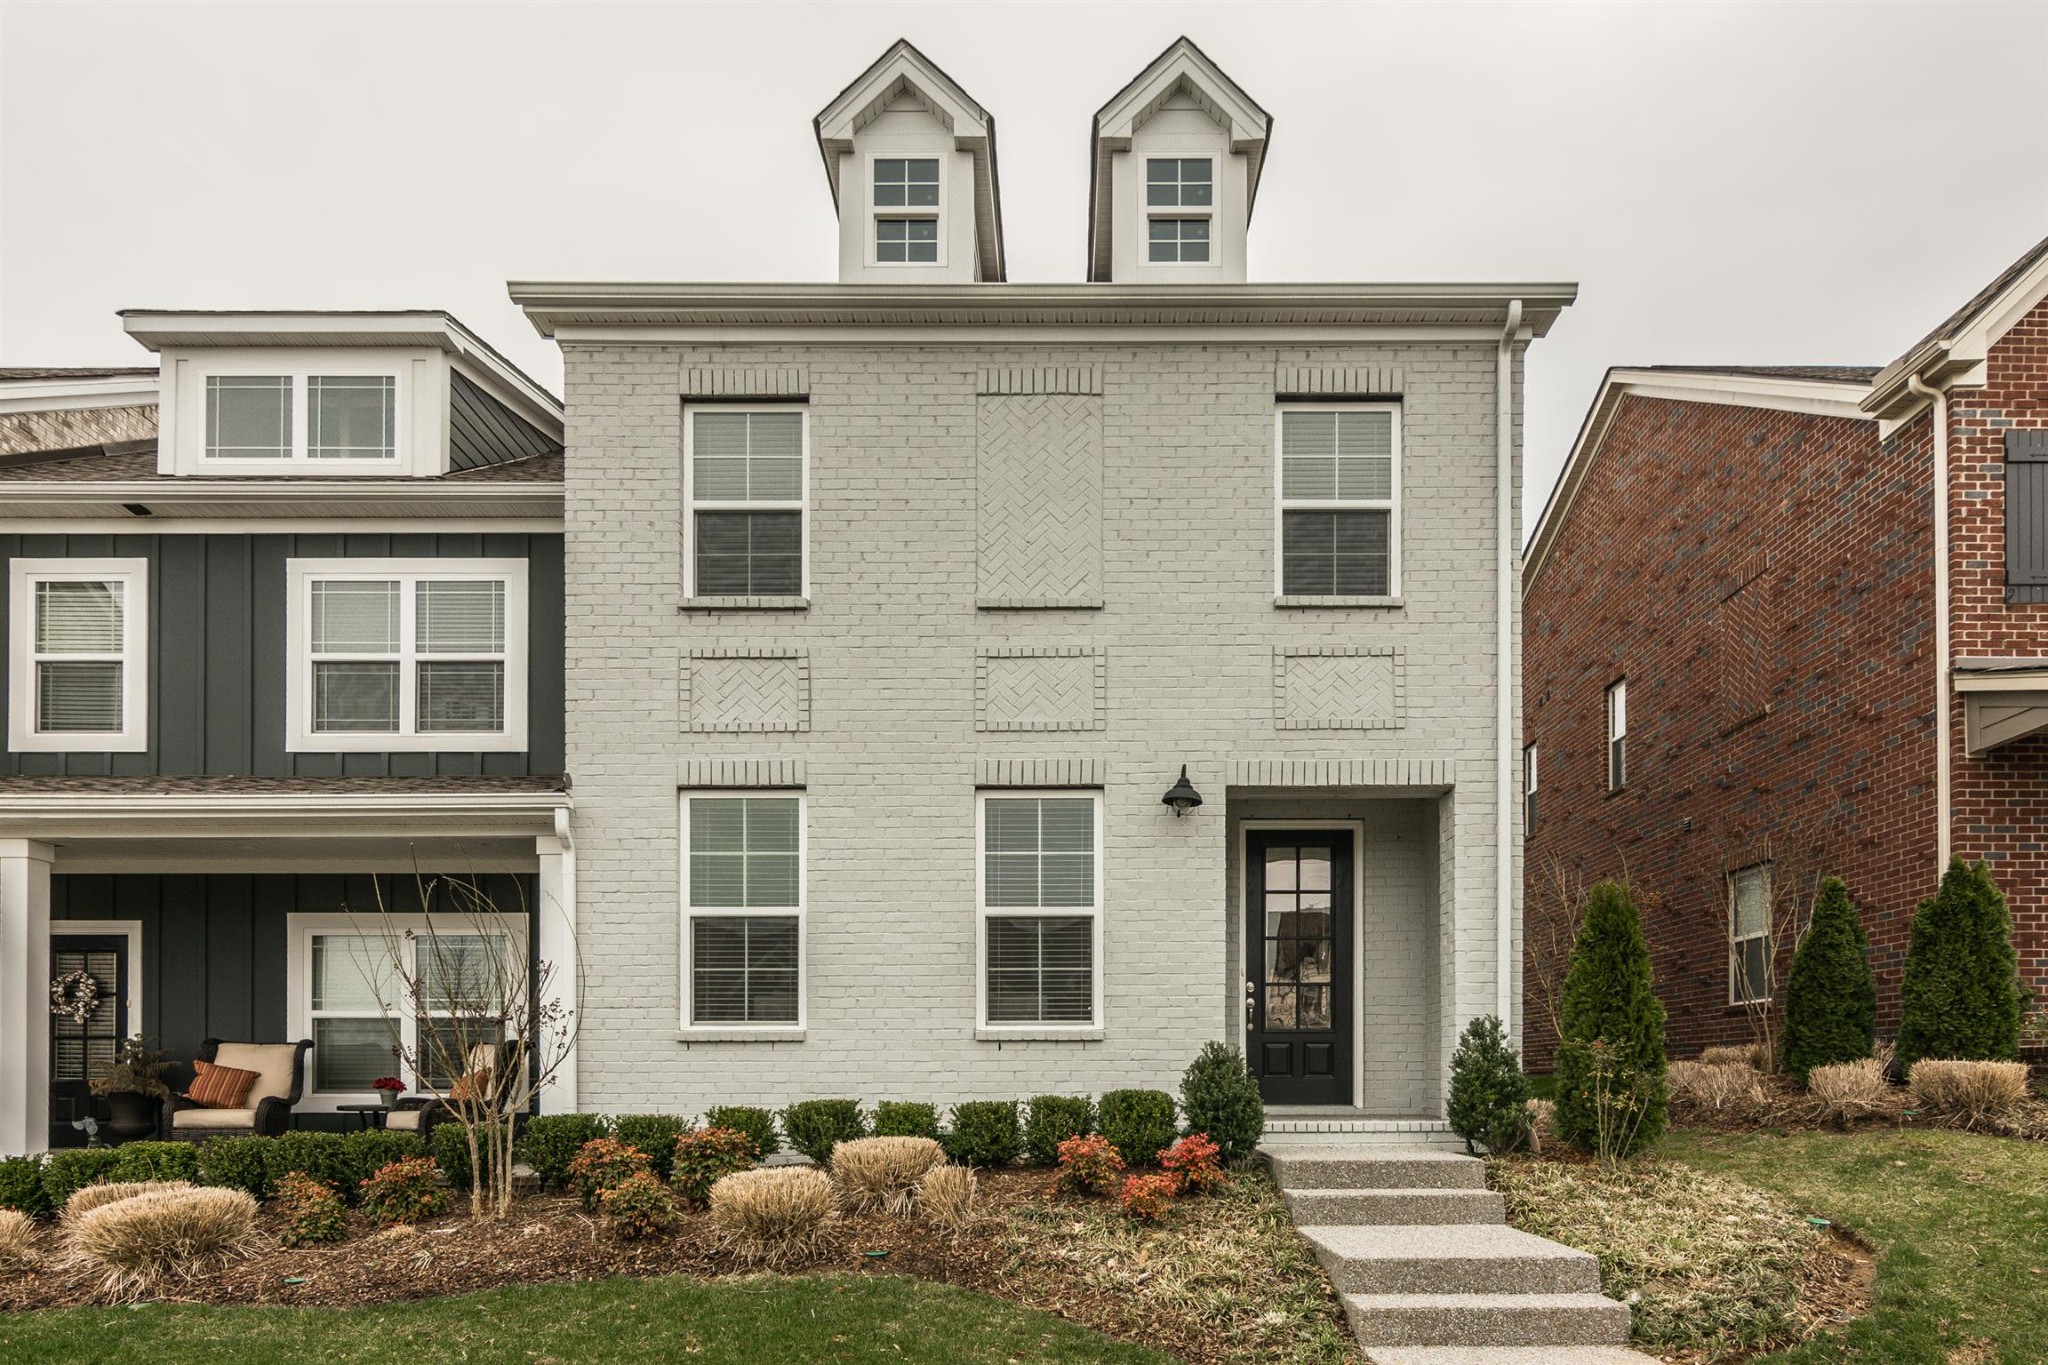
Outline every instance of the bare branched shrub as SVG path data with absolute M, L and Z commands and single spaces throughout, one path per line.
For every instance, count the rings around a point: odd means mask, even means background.
M 1714 1064 L 1701 1061 L 1685 1062 L 1669 1063 L 1666 1079 L 1672 1101 L 1699 1109 L 1724 1114 L 1754 1114 L 1769 1103 L 1769 1094 L 1760 1072 L 1748 1063 Z
M 1555 1101 L 1532 1097 L 1527 1102 L 1529 1121 L 1528 1133 L 1531 1154 L 1541 1155 L 1545 1142 L 1555 1142 Z
M 1855 1119 L 1882 1112 L 1889 1092 L 1883 1063 L 1874 1058 L 1859 1061 L 1814 1067 L 1808 1074 L 1808 1092 L 1818 1108 L 1820 1119 L 1846 1126 Z
M 937 1141 L 922 1137 L 888 1136 L 838 1142 L 830 1154 L 830 1170 L 848 1207 L 857 1211 L 879 1209 L 894 1215 L 909 1211 L 917 1185 L 935 1167 L 945 1162 L 944 1150 Z
M 118 1201 L 145 1194 L 191 1190 L 198 1187 L 187 1181 L 143 1181 L 139 1182 L 111 1182 L 83 1186 L 72 1193 L 67 1200 L 61 1215 L 63 1222 L 68 1226 L 93 1210 Z
M 1711 1066 L 1747 1066 L 1760 1072 L 1767 1069 L 1762 1063 L 1762 1046 L 1757 1043 L 1711 1046 L 1703 1049 L 1696 1061 Z
M 709 1200 L 711 1226 L 722 1248 L 742 1264 L 784 1268 L 811 1257 L 820 1249 L 826 1229 L 838 1216 L 836 1191 L 830 1178 L 816 1167 L 777 1167 L 741 1172 L 723 1177 L 712 1187 Z
M 978 1191 L 977 1179 L 971 1167 L 955 1165 L 938 1165 L 927 1173 L 916 1190 L 916 1206 L 923 1216 L 948 1231 L 959 1232 L 974 1220 Z
M 0 1271 L 23 1271 L 34 1269 L 40 1260 L 34 1244 L 35 1220 L 27 1213 L 13 1209 L 0 1210 Z
M 1541 876 L 1539 891 L 1524 920 L 1524 952 L 1529 1012 L 1546 1022 L 1553 1041 L 1562 1041 L 1561 995 L 1585 897 L 1584 880 L 1567 871 L 1561 862 L 1553 857 Z
M 76 1218 L 66 1230 L 66 1259 L 75 1266 L 99 1273 L 102 1293 L 114 1302 L 136 1299 L 171 1278 L 212 1272 L 256 1250 L 255 1201 L 245 1191 L 222 1188 L 190 1188 L 181 1190 L 160 1190 L 104 1204 Z
M 2005 1117 L 2027 1097 L 2028 1067 L 2020 1062 L 1941 1060 L 1923 1060 L 1912 1066 L 1909 1081 L 1915 1105 L 1927 1113 L 1971 1128 L 1987 1125 Z

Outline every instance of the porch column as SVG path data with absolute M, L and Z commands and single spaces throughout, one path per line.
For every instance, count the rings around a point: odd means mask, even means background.
M 0 839 L 0 1155 L 40 1153 L 47 1148 L 49 1116 L 49 981 L 51 868 L 55 850 L 48 844 L 24 839 Z
M 566 1054 L 554 1072 L 552 1083 L 542 1089 L 539 1096 L 542 1113 L 574 1113 L 578 1104 L 578 1053 L 583 1022 L 580 1011 L 580 959 L 577 949 L 575 853 L 568 827 L 568 811 L 557 811 L 557 835 L 536 838 L 539 874 L 537 958 L 552 968 L 546 995 L 560 1006 L 572 1035 Z

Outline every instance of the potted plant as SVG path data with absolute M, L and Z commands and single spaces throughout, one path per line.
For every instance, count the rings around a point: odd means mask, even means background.
M 148 1136 L 157 1126 L 157 1105 L 172 1094 L 162 1077 L 170 1065 L 167 1054 L 152 1048 L 141 1034 L 124 1040 L 113 1061 L 88 1083 L 90 1091 L 107 1102 L 109 1114 L 108 1133 L 119 1142 Z
M 387 1109 L 395 1106 L 400 1094 L 408 1088 L 400 1078 L 395 1076 L 386 1076 L 374 1079 L 372 1085 L 382 1103 Z

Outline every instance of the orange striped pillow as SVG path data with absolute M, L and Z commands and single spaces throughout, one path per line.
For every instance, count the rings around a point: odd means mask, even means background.
M 245 1107 L 250 1090 L 259 1078 L 259 1072 L 215 1065 L 204 1061 L 194 1061 L 195 1078 L 183 1097 L 202 1107 L 224 1109 L 239 1109 Z
M 456 1080 L 450 1090 L 448 1098 L 452 1102 L 476 1102 L 489 1098 L 493 1069 L 484 1068 L 467 1073 Z

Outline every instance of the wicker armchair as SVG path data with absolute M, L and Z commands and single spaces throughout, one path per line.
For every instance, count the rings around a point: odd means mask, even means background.
M 176 1094 L 166 1102 L 163 1121 L 165 1135 L 170 1139 L 200 1142 L 219 1136 L 279 1135 L 291 1129 L 293 1109 L 303 1096 L 307 1056 L 313 1044 L 310 1039 L 284 1043 L 227 1042 L 209 1038 L 201 1044 L 197 1060 L 257 1072 L 258 1078 L 251 1087 L 246 1108 L 231 1109 L 203 1107 Z
M 500 1044 L 482 1044 L 470 1050 L 468 1074 L 488 1072 L 495 1077 L 510 1073 L 519 1076 L 516 1083 L 504 1089 L 501 1100 L 504 1111 L 516 1119 L 529 1102 L 529 1091 L 524 1074 L 524 1047 L 517 1040 L 509 1040 Z M 416 1131 L 424 1142 L 430 1141 L 433 1129 L 456 1118 L 455 1110 L 445 1099 L 427 1096 L 409 1096 L 398 1101 L 386 1118 L 385 1126 L 388 1131 Z

